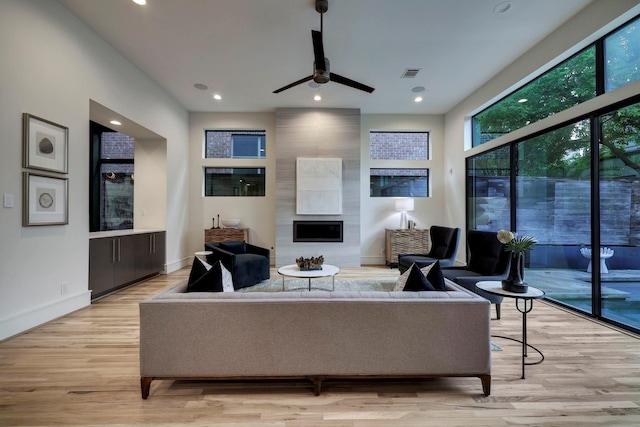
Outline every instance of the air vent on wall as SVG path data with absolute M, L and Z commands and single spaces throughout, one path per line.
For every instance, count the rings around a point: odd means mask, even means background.
M 414 78 L 420 70 L 420 68 L 409 68 L 405 70 L 401 77 L 404 78 Z

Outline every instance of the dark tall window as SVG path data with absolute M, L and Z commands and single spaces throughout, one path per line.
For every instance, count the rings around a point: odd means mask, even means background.
M 126 229 L 133 229 L 134 185 L 134 158 L 135 140 L 127 135 L 117 132 L 93 122 L 90 123 L 91 141 L 90 162 L 91 166 L 90 185 L 90 232 Z

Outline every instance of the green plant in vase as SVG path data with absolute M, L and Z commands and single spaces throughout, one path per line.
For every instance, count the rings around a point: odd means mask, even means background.
M 504 244 L 506 251 L 510 252 L 508 275 L 506 279 L 502 280 L 502 288 L 510 292 L 523 293 L 527 292 L 528 286 L 524 279 L 524 255 L 528 252 L 538 243 L 536 239 L 530 236 L 520 236 L 508 230 L 500 230 L 497 234 L 497 239 Z

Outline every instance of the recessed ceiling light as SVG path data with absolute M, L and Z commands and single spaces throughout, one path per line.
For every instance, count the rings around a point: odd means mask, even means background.
M 203 90 L 207 90 L 208 88 L 208 86 L 204 84 L 200 83 L 193 84 L 196 89 Z
M 114 125 L 119 126 L 122 124 L 120 121 L 116 120 L 111 120 L 110 123 Z
M 501 3 L 494 7 L 493 12 L 495 14 L 502 14 L 508 12 L 512 7 L 513 3 L 510 1 L 505 1 Z
M 415 93 L 420 93 L 425 91 L 426 90 L 424 86 L 417 86 L 413 88 L 412 87 L 412 92 Z
M 524 103 L 528 101 L 528 99 L 524 98 L 520 99 L 516 102 L 520 103 Z
M 216 94 L 213 95 L 213 98 L 216 100 L 220 100 L 222 99 L 221 95 L 220 95 L 216 93 Z
M 320 95 L 315 95 L 313 99 L 316 101 L 320 101 L 322 99 Z
M 146 0 L 133 0 L 133 2 L 139 5 L 146 5 Z
M 422 102 L 423 99 L 422 96 L 417 96 L 414 100 L 414 102 Z

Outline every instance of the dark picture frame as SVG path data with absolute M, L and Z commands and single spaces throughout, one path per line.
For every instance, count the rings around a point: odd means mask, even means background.
M 23 113 L 23 167 L 64 174 L 68 174 L 68 128 L 59 124 L 53 122 L 27 113 Z

